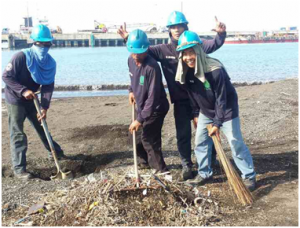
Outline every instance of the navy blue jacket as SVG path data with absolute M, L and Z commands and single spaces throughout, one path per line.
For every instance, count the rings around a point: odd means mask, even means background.
M 194 117 L 198 117 L 200 112 L 209 118 L 213 120 L 213 125 L 218 127 L 222 126 L 222 123 L 231 120 L 239 115 L 238 101 L 238 97 L 235 88 L 234 88 L 226 71 L 222 68 L 209 73 L 205 73 L 206 80 L 208 81 L 210 86 L 205 86 L 199 79 L 194 76 L 194 69 L 190 68 L 187 73 L 186 78 L 186 83 L 180 87 L 185 88 L 187 92 L 188 92 L 193 110 Z
M 35 92 L 39 89 L 40 85 L 34 82 L 28 69 L 26 63 L 26 55 L 22 52 L 17 52 L 12 58 L 5 69 L 2 75 L 2 78 L 6 85 L 5 88 L 5 98 L 7 103 L 15 105 L 26 105 L 34 100 L 26 100 L 21 94 L 27 90 L 31 90 Z M 49 85 L 43 85 L 41 88 L 41 105 L 43 109 L 48 109 L 50 105 L 51 98 L 54 90 L 54 82 Z
M 175 51 L 178 44 L 178 41 L 173 40 L 171 44 L 163 44 L 152 46 L 150 46 L 148 51 L 149 55 L 153 57 L 157 61 L 161 63 L 162 71 L 163 69 L 164 76 L 167 82 L 168 88 L 170 94 L 171 102 L 174 103 L 174 102 L 188 99 L 188 95 L 185 90 L 184 90 L 176 83 L 175 79 L 178 63 L 179 52 Z M 203 44 L 202 49 L 203 47 L 204 52 L 208 54 L 213 52 L 220 48 L 224 43 L 226 36 L 226 31 L 220 35 L 217 34 L 215 38 L 211 40 L 202 40 Z
M 168 101 L 166 97 L 166 93 L 162 81 L 162 76 L 160 68 L 158 64 L 152 57 L 148 55 L 145 59 L 141 66 L 137 66 L 134 60 L 131 56 L 128 59 L 129 72 L 131 83 L 131 88 L 135 98 L 137 105 L 137 121 L 142 123 L 148 119 L 154 112 L 158 112 L 167 113 L 169 109 L 169 105 Z

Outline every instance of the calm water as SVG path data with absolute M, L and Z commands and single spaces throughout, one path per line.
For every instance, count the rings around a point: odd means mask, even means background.
M 225 66 L 233 82 L 249 82 L 260 81 L 264 82 L 294 77 L 298 77 L 298 43 L 281 43 L 277 44 L 251 44 L 225 45 L 215 52 L 211 56 L 219 59 Z M 50 54 L 54 57 L 57 62 L 57 66 L 56 85 L 100 85 L 104 84 L 125 85 L 129 83 L 127 60 L 129 53 L 125 47 L 119 47 L 87 48 L 58 48 L 50 50 Z M 12 51 L 2 51 L 2 72 L 10 59 L 18 50 Z M 75 96 L 85 96 L 83 92 Z M 104 95 L 109 93 L 103 92 Z

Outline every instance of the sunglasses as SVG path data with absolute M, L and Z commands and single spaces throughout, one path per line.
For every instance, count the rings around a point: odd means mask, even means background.
M 52 43 L 50 42 L 36 42 L 33 44 L 39 47 L 51 47 L 52 45 Z

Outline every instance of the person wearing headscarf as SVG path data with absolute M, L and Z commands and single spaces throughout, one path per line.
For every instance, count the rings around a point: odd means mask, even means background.
M 202 41 L 196 33 L 189 31 L 185 31 L 179 38 L 177 50 L 179 53 L 179 61 L 175 80 L 186 90 L 189 95 L 193 109 L 194 123 L 196 127 L 195 144 L 195 153 L 198 165 L 198 175 L 193 179 L 188 182 L 202 185 L 212 179 L 213 173 L 211 167 L 211 153 L 213 142 L 211 136 L 215 134 L 220 141 L 220 131 L 222 131 L 227 138 L 232 151 L 233 158 L 236 165 L 241 172 L 243 180 L 246 186 L 251 191 L 255 189 L 256 179 L 256 175 L 251 154 L 243 139 L 240 124 L 238 100 L 237 93 L 231 82 L 227 72 L 224 66 L 219 60 L 212 58 L 205 54 L 202 48 Z M 206 127 L 208 124 L 212 124 L 212 128 L 209 132 Z
M 29 179 L 33 178 L 32 174 L 26 171 L 26 154 L 28 146 L 27 137 L 24 131 L 24 122 L 26 117 L 35 129 L 43 144 L 48 151 L 48 157 L 53 160 L 50 147 L 43 129 L 40 123 L 41 119 L 46 118 L 54 88 L 54 84 L 56 71 L 56 62 L 48 52 L 52 44 L 52 36 L 48 27 L 40 23 L 34 27 L 30 37 L 34 42 L 32 46 L 19 52 L 14 55 L 7 65 L 2 75 L 2 78 L 5 84 L 5 99 L 8 112 L 8 116 L 10 137 L 10 148 L 12 160 L 12 167 L 15 177 L 22 179 Z M 32 99 L 38 95 L 34 94 L 40 89 L 41 93 L 41 112 L 42 116 L 38 115 Z M 59 159 L 65 157 L 64 153 L 60 146 L 53 140 L 56 153 Z

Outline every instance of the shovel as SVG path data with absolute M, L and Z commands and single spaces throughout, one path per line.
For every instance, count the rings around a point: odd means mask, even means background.
M 46 119 L 41 119 L 42 125 L 46 136 L 51 150 L 52 155 L 54 159 L 57 169 L 57 173 L 56 175 L 49 177 L 52 179 L 50 180 L 59 179 L 67 179 L 72 178 L 72 175 L 71 171 L 67 172 L 64 172 L 62 171 L 58 162 L 56 151 L 55 151 L 52 139 L 48 130 L 47 124 L 45 120 Z M 38 99 L 37 96 L 34 96 L 34 103 L 36 108 L 39 115 L 42 116 L 40 108 L 40 104 Z M 35 94 L 37 94 L 36 92 Z
M 138 173 L 137 157 L 136 140 L 136 131 L 133 131 L 133 144 L 134 160 L 134 167 L 136 182 L 137 187 L 139 187 L 139 183 L 140 181 Z M 132 122 L 135 121 L 135 103 L 133 103 L 132 108 Z

